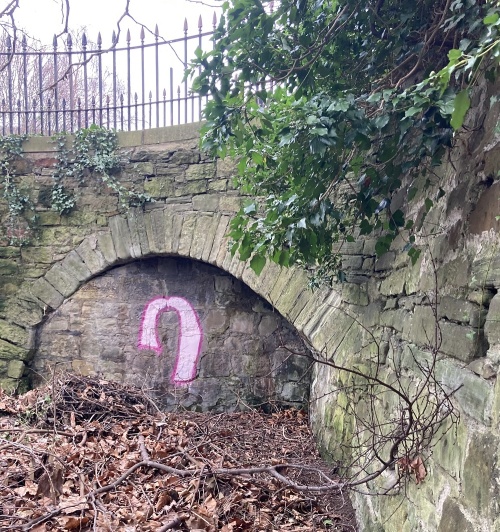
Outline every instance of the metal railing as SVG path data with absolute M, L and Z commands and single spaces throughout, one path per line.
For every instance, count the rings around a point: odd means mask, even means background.
M 162 39 L 157 26 L 153 33 L 140 29 L 139 44 L 133 46 L 130 30 L 124 35 L 125 45 L 119 46 L 119 37 L 113 32 L 109 47 L 104 48 L 100 32 L 95 43 L 90 42 L 84 32 L 75 38 L 68 34 L 64 39 L 54 38 L 51 47 L 30 46 L 25 36 L 17 43 L 6 34 L 0 42 L 0 134 L 30 134 L 53 135 L 60 132 L 70 132 L 96 124 L 109 129 L 132 131 L 200 121 L 205 99 L 192 94 L 187 80 L 183 80 L 184 72 L 198 47 L 207 49 L 212 46 L 210 38 L 216 25 L 216 17 L 214 13 L 211 31 L 203 32 L 201 15 L 198 21 L 198 32 L 188 36 L 188 23 L 184 22 L 183 37 L 171 40 Z M 74 46 L 74 40 L 79 42 L 78 50 Z M 146 34 L 152 42 L 146 42 Z

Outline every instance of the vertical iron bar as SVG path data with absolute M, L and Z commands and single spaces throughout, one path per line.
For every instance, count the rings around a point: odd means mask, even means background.
M 166 89 L 164 89 L 163 92 L 163 127 L 166 127 Z
M 70 117 L 70 132 L 72 133 L 74 130 L 74 110 L 75 106 L 74 97 L 74 87 L 72 57 L 72 46 L 73 46 L 71 34 L 68 34 L 67 40 L 68 54 L 68 59 L 69 63 L 68 67 L 69 81 L 69 103 L 70 109 L 69 113 Z
M 184 25 L 184 73 L 187 69 L 188 56 L 187 45 L 188 38 L 187 35 L 188 27 L 187 18 L 185 18 Z M 184 99 L 185 107 L 185 123 L 189 122 L 188 121 L 188 84 L 187 79 L 184 82 L 184 93 L 185 101 Z M 179 94 L 179 103 L 180 101 L 180 92 Z
M 134 95 L 135 109 L 135 131 L 138 131 L 138 96 L 136 91 Z
M 99 118 L 99 126 L 103 127 L 102 126 L 103 112 L 103 92 L 102 69 L 102 55 L 101 51 L 102 45 L 102 39 L 101 34 L 99 31 L 97 40 L 98 54 L 98 80 L 99 102 L 99 108 L 98 112 Z
M 6 133 L 5 126 L 6 121 L 5 116 L 5 99 L 2 99 L 2 134 L 4 137 Z
M 25 126 L 24 131 L 27 135 L 29 131 L 29 107 L 28 92 L 27 69 L 27 42 L 26 37 L 27 36 L 23 35 L 22 43 L 23 65 L 23 84 L 24 100 L 25 122 Z
M 115 130 L 117 127 L 117 84 L 116 61 L 116 46 L 118 42 L 118 38 L 114 30 L 112 36 L 112 44 L 113 48 L 112 53 L 112 72 L 113 94 L 113 126 Z
M 181 122 L 181 90 L 179 85 L 178 87 L 177 93 L 178 109 L 178 124 L 182 123 Z
M 174 68 L 170 67 L 170 125 L 173 125 L 174 107 L 174 98 L 173 79 L 173 69 Z
M 110 100 L 109 93 L 106 97 L 106 126 L 109 130 L 110 128 Z
M 128 131 L 130 131 L 131 125 L 131 72 L 130 67 L 131 69 L 130 62 L 130 30 L 127 30 L 127 38 L 126 36 L 127 44 L 127 97 L 128 119 Z
M 42 73 L 43 69 L 42 60 L 42 53 L 38 53 L 38 63 L 39 85 L 39 90 L 40 112 L 40 132 L 42 136 L 44 133 L 44 123 L 43 100 L 43 82 Z
M 50 97 L 48 100 L 47 113 L 47 117 L 48 135 L 50 136 L 52 135 L 51 124 L 51 113 L 52 103 Z
M 124 98 L 123 94 L 124 93 L 120 94 L 120 105 L 121 109 L 120 109 L 121 131 L 125 130 L 124 129 Z
M 203 24 L 201 15 L 200 14 L 198 24 L 199 33 L 198 44 L 201 51 L 202 48 L 202 30 Z M 201 94 L 198 98 L 198 120 L 201 120 L 202 106 L 202 99 Z M 199 69 L 199 74 L 201 74 L 201 65 Z M 193 117 L 193 122 L 194 120 L 194 115 Z
M 84 79 L 84 118 L 85 128 L 89 128 L 88 119 L 88 107 L 89 109 L 88 100 L 88 88 L 87 65 L 87 38 L 85 33 L 83 33 L 82 38 L 83 57 Z
M 10 35 L 7 35 L 6 44 L 7 51 L 8 57 L 8 91 L 9 129 L 9 133 L 13 135 L 13 122 L 12 107 L 13 109 L 12 100 L 12 64 L 13 54 L 12 43 Z
M 63 131 L 65 132 L 67 131 L 66 124 L 66 100 L 67 99 L 63 98 L 62 105 L 62 109 L 63 127 Z
M 141 45 L 141 72 L 142 106 L 141 113 L 142 123 L 142 127 L 143 131 L 145 128 L 145 107 L 146 103 L 145 86 L 145 73 L 144 50 L 144 42 L 145 36 L 144 27 L 142 27 L 140 35 Z
M 54 73 L 53 71 L 54 89 L 54 100 L 55 122 L 55 132 L 59 132 L 58 115 L 58 68 L 57 45 L 57 38 L 54 34 L 53 43 L 53 67 Z
M 78 97 L 77 106 L 77 128 L 80 129 L 81 129 L 81 99 L 82 98 Z
M 152 93 L 150 90 L 149 95 L 149 129 L 153 128 L 152 127 Z
M 37 120 L 36 113 L 36 104 L 37 106 L 36 98 L 33 98 L 33 133 L 36 133 L 36 124 Z
M 95 97 L 93 94 L 91 102 L 92 110 L 92 124 L 96 124 L 96 102 Z
M 156 87 L 156 128 L 160 127 L 159 116 L 160 109 L 159 108 L 160 97 L 159 88 L 159 46 L 158 42 L 159 36 L 158 24 L 155 27 L 155 65 Z
M 21 133 L 21 101 L 19 98 L 17 101 L 17 134 L 20 135 Z

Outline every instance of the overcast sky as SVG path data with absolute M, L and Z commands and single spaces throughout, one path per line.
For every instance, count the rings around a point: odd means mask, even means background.
M 210 31 L 212 27 L 212 20 L 214 11 L 220 13 L 221 9 L 215 6 L 222 4 L 220 0 L 203 0 L 203 2 L 196 2 L 185 0 L 130 0 L 130 12 L 138 21 L 153 30 L 157 23 L 161 36 L 168 40 L 177 38 L 183 35 L 184 18 L 188 21 L 188 33 L 193 34 L 198 32 L 198 17 L 202 14 L 203 26 L 203 31 Z M 73 30 L 86 25 L 91 40 L 96 41 L 98 30 L 102 35 L 104 48 L 110 45 L 112 32 L 116 27 L 116 22 L 124 11 L 126 0 L 71 0 L 70 23 Z M 16 21 L 19 26 L 24 28 L 29 34 L 47 44 L 51 42 L 53 35 L 61 31 L 62 26 L 61 7 L 61 0 L 20 0 L 20 9 L 16 15 Z M 141 32 L 129 17 L 122 22 L 122 30 L 130 29 L 132 34 Z M 1 0 L 1 5 L 7 0 Z

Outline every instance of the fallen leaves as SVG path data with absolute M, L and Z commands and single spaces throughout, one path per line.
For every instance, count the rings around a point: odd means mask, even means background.
M 0 470 L 0 529 L 42 532 L 50 530 L 147 531 L 183 530 L 262 531 L 355 530 L 355 523 L 348 499 L 339 491 L 329 490 L 325 492 L 297 491 L 292 485 L 316 486 L 333 483 L 315 448 L 304 411 L 287 410 L 266 415 L 253 411 L 229 414 L 161 413 L 141 391 L 102 380 L 67 375 L 57 379 L 53 386 L 32 391 L 18 398 L 12 398 L 0 393 Z

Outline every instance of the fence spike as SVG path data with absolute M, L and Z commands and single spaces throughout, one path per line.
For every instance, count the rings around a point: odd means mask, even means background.
M 212 23 L 214 30 L 215 30 L 217 23 L 217 15 L 215 11 L 214 10 L 213 16 Z
M 68 33 L 67 40 L 67 45 L 70 50 L 71 50 L 71 49 L 73 45 L 72 37 L 70 33 Z
M 135 92 L 134 95 L 134 100 L 137 105 L 138 97 L 137 92 Z
M 128 45 L 130 45 L 131 39 L 130 31 L 128 28 L 127 32 L 126 39 Z
M 203 25 L 201 13 L 199 16 L 198 23 L 198 28 L 201 33 Z
M 157 41 L 159 36 L 159 31 L 157 23 L 155 26 L 155 35 Z
M 118 38 L 116 33 L 114 29 L 113 31 L 112 36 L 112 44 L 114 45 L 118 43 Z
M 166 98 L 166 93 L 167 95 L 166 90 L 164 87 L 163 92 L 163 97 L 164 101 Z
M 7 35 L 6 40 L 6 45 L 7 51 L 10 51 L 12 47 L 12 43 L 10 35 Z
M 53 47 L 55 51 L 57 48 L 58 43 L 57 42 L 57 37 L 54 33 L 53 40 Z
M 142 26 L 141 29 L 140 36 L 141 42 L 143 45 L 145 37 L 145 33 L 144 26 Z
M 25 53 L 27 49 L 27 42 L 26 35 L 23 35 L 22 40 L 22 48 Z
M 183 28 L 185 33 L 187 33 L 188 29 L 188 25 L 187 18 L 185 18 L 184 25 L 184 27 Z
M 82 36 L 82 45 L 85 49 L 87 46 L 87 37 L 85 31 Z
M 97 43 L 98 49 L 100 49 L 102 45 L 102 37 L 100 32 L 99 31 L 97 39 Z
M 66 98 L 63 98 L 62 104 L 63 108 L 64 111 L 66 108 Z
M 150 89 L 149 94 L 149 99 L 151 102 L 152 98 L 152 92 Z

